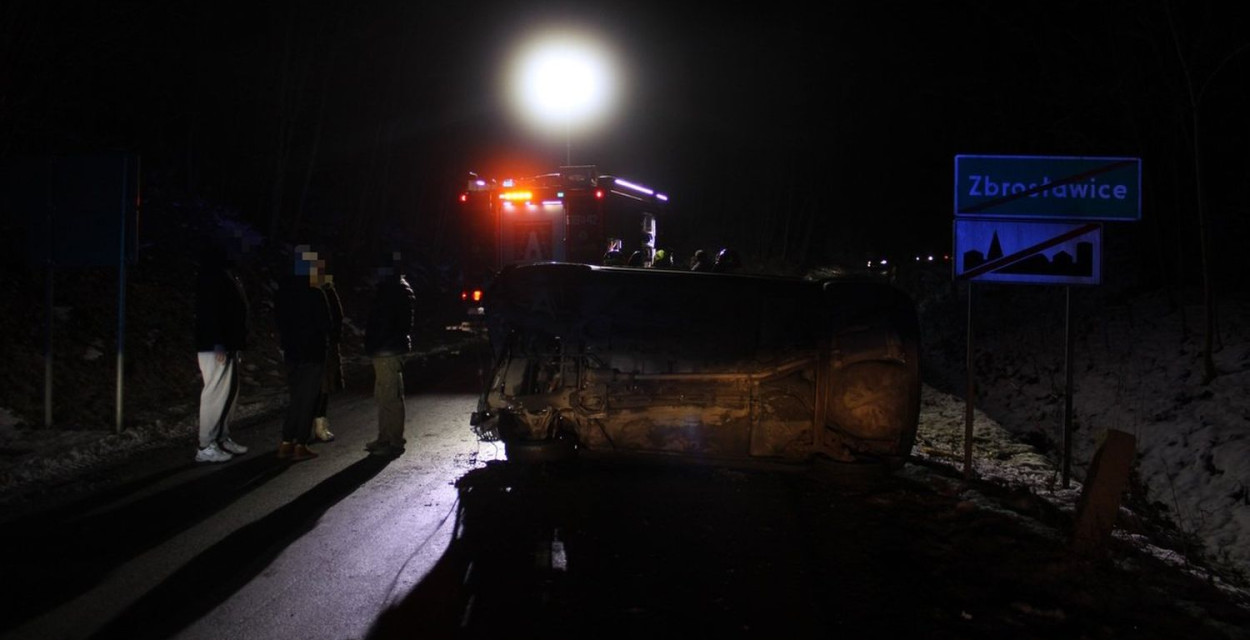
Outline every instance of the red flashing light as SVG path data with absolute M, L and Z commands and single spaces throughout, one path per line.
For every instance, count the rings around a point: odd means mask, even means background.
M 468 201 L 468 194 L 466 193 L 461 193 L 459 196 L 459 202 L 464 203 Z
M 601 189 L 596 189 L 594 194 L 596 199 L 603 199 L 604 195 L 604 191 Z

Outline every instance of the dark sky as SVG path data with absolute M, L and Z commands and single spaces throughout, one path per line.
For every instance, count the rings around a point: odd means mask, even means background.
M 152 176 L 201 190 L 263 218 L 272 200 L 275 167 L 287 162 L 289 183 L 282 206 L 291 209 L 312 158 L 311 197 L 322 211 L 370 207 L 403 212 L 440 207 L 466 170 L 496 172 L 521 159 L 542 170 L 563 162 L 564 140 L 534 137 L 519 127 L 503 99 L 500 74 L 515 40 L 553 22 L 582 25 L 602 34 L 629 72 L 628 88 L 609 126 L 573 137 L 572 159 L 669 190 L 674 206 L 705 228 L 722 226 L 750 236 L 753 218 L 815 219 L 810 232 L 865 244 L 942 244 L 948 240 L 954 153 L 1143 156 L 1149 169 L 1176 183 L 1190 130 L 1183 57 L 1194 86 L 1207 86 L 1202 109 L 1218 201 L 1237 201 L 1235 183 L 1246 178 L 1246 161 L 1223 161 L 1247 145 L 1247 71 L 1250 24 L 1219 2 L 1186 3 L 1169 15 L 1164 1 L 761 3 L 749 7 L 709 9 L 661 2 L 467 3 L 308 1 L 298 2 L 38 2 L 15 0 L 2 11 L 0 133 L 4 154 L 114 146 L 142 152 Z M 1175 201 L 1176 192 L 1147 203 Z

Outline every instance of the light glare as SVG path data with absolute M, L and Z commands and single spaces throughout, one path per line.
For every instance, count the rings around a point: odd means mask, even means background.
M 523 114 L 534 124 L 552 131 L 567 134 L 570 130 L 586 128 L 597 118 L 604 116 L 614 97 L 614 69 L 608 52 L 590 36 L 571 31 L 559 31 L 542 34 L 523 44 L 514 58 L 510 75 L 510 95 Z

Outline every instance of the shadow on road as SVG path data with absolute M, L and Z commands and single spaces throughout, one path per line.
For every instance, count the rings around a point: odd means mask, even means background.
M 430 573 L 403 600 L 378 617 L 368 639 L 479 637 L 735 637 L 756 626 L 780 637 L 816 627 L 821 614 L 813 599 L 815 568 L 806 563 L 810 542 L 791 516 L 790 476 L 719 469 L 574 464 L 566 467 L 530 467 L 494 463 L 459 480 L 460 504 L 455 539 Z
M 0 547 L 7 558 L 0 593 L 6 613 L 0 621 L 0 631 L 15 627 L 91 589 L 115 568 L 200 522 L 282 473 L 289 465 L 269 455 L 258 455 L 213 468 L 188 463 L 156 472 L 145 477 L 0 526 Z M 183 475 L 190 477 L 167 489 L 156 488 Z
M 325 511 L 348 496 L 388 465 L 391 460 L 370 455 L 324 480 L 304 494 L 266 516 L 234 532 L 200 554 L 171 575 L 94 634 L 93 638 L 126 638 L 130 639 L 167 638 L 204 615 L 260 573 L 291 543 L 312 529 Z
M 701 638 L 930 638 L 952 640 L 1004 638 L 1244 638 L 1225 630 L 1245 627 L 1245 615 L 1222 605 L 1195 579 L 1169 578 L 1151 558 L 1134 557 L 1135 572 L 1113 563 L 1091 564 L 1068 554 L 1065 538 L 987 498 L 990 486 L 975 487 L 917 472 L 840 483 L 834 476 L 665 466 L 571 464 L 564 467 L 528 467 L 494 463 L 465 475 L 458 483 L 460 499 L 456 533 L 444 556 L 405 598 L 377 617 L 368 640 L 408 638 L 550 637 Z

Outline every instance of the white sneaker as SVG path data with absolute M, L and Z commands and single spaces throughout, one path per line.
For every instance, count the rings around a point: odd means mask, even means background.
M 199 449 L 195 458 L 195 462 L 224 462 L 229 461 L 233 457 L 231 453 L 223 450 L 215 443 L 206 447 Z
M 240 455 L 244 454 L 248 451 L 248 447 L 239 444 L 228 437 L 218 443 L 219 447 L 226 452 L 235 455 Z

